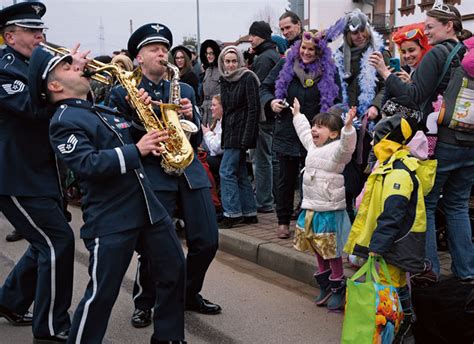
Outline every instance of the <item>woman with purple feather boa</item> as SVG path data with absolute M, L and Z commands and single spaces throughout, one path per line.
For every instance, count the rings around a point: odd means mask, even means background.
M 299 140 L 292 121 L 292 113 L 288 104 L 292 104 L 296 96 L 301 101 L 301 110 L 310 122 L 317 113 L 327 111 L 334 103 L 338 95 L 339 90 L 336 81 L 336 69 L 328 43 L 335 39 L 344 30 L 344 20 L 340 20 L 325 32 L 304 32 L 301 40 L 296 42 L 288 52 L 286 58 L 281 60 L 273 69 L 261 85 L 261 102 L 263 106 L 270 107 L 276 115 L 273 149 L 277 154 L 280 166 L 280 172 L 278 180 L 278 192 L 276 196 L 276 208 L 279 226 L 277 233 L 279 238 L 285 239 L 290 237 L 289 225 L 293 211 L 294 192 L 298 175 L 307 153 Z

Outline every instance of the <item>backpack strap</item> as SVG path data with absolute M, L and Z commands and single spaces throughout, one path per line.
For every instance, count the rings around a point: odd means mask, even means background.
M 436 86 L 433 90 L 433 91 L 423 104 L 421 108 L 423 112 L 428 103 L 430 102 L 434 94 L 440 85 L 446 74 L 454 58 L 463 45 L 463 43 L 462 42 L 458 42 L 454 48 L 450 52 L 444 65 L 443 70 L 436 84 Z

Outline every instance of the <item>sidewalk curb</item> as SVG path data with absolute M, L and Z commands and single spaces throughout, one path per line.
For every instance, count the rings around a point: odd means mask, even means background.
M 219 229 L 219 249 L 223 251 L 247 260 L 289 277 L 312 286 L 316 286 L 313 276 L 315 269 L 315 263 L 314 258 L 309 255 L 279 245 L 271 242 L 260 239 L 228 229 Z

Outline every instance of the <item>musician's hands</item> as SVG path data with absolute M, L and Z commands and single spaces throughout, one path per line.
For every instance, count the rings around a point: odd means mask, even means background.
M 178 113 L 182 114 L 186 119 L 191 120 L 193 119 L 193 106 L 191 101 L 187 98 L 183 98 L 179 100 L 181 101 L 180 102 L 181 107 L 182 108 L 178 109 Z
M 149 96 L 148 92 L 146 92 L 144 88 L 140 88 L 142 89 L 139 89 L 138 94 L 137 94 L 141 102 L 143 102 L 144 105 L 148 106 L 149 104 L 156 105 L 155 103 L 160 103 L 157 101 L 153 101 L 151 97 L 152 96 Z M 125 97 L 126 101 L 129 102 L 129 96 L 128 93 Z
M 153 130 L 143 136 L 136 145 L 139 151 L 141 156 L 145 156 L 151 153 L 156 156 L 158 156 L 166 149 L 159 143 L 168 140 L 168 132 L 165 130 L 161 131 Z
M 70 51 L 71 56 L 72 54 L 73 61 L 72 65 L 77 66 L 80 70 L 84 70 L 86 64 L 90 62 L 91 61 L 87 56 L 91 51 L 92 50 L 87 50 L 79 53 L 79 49 L 80 45 L 78 42 Z

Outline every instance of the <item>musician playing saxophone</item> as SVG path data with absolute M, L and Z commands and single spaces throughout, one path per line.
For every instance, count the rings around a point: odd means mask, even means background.
M 185 224 L 186 239 L 188 248 L 187 263 L 186 309 L 206 314 L 218 314 L 221 310 L 220 306 L 204 299 L 200 294 L 206 272 L 215 255 L 218 245 L 218 236 L 215 212 L 210 193 L 210 184 L 204 168 L 196 157 L 188 167 L 184 169 L 184 173 L 178 176 L 165 173 L 157 157 L 147 157 L 144 161 L 144 167 L 150 179 L 156 196 L 166 208 L 169 214 L 173 216 L 178 201 Z M 172 45 L 172 33 L 165 25 L 157 23 L 151 23 L 142 26 L 133 33 L 128 42 L 128 50 L 138 62 L 143 74 L 142 82 L 137 86 L 144 89 L 154 101 L 166 103 L 170 102 L 170 82 L 163 78 L 166 67 L 162 65 L 161 60 L 168 61 L 168 51 Z M 132 317 L 132 326 L 137 327 L 145 327 L 151 323 L 151 310 L 155 301 L 155 296 L 150 279 L 150 272 L 147 268 L 147 258 L 142 254 L 140 260 L 138 278 L 135 283 L 134 292 L 135 311 Z M 181 112 L 200 129 L 200 115 L 195 109 L 195 95 L 193 89 L 188 85 L 180 82 L 181 104 Z M 126 100 L 126 91 L 120 87 L 112 89 L 110 106 L 131 117 L 136 117 Z M 195 150 L 202 140 L 202 132 L 200 131 L 189 139 Z
M 131 260 L 138 239 L 142 237 L 153 274 L 153 284 L 160 300 L 155 309 L 156 313 L 153 338 L 167 343 L 171 341 L 180 343 L 184 338 L 184 287 L 185 259 L 170 217 L 165 209 L 156 198 L 142 164 L 141 157 L 148 155 L 156 156 L 164 152 L 159 143 L 167 139 L 166 131 L 151 130 L 135 144 L 130 131 L 130 123 L 115 116 L 112 109 L 91 104 L 87 99 L 90 88 L 89 80 L 84 77 L 83 69 L 73 65 L 71 56 L 55 57 L 41 48 L 36 48 L 32 53 L 28 78 L 32 100 L 41 106 L 52 104 L 57 108 L 49 126 L 50 142 L 58 158 L 66 164 L 80 179 L 80 187 L 84 192 L 82 200 L 84 224 L 81 229 L 81 236 L 90 255 L 90 279 L 83 297 L 76 308 L 68 339 L 70 343 L 98 344 L 102 342 L 113 306 L 118 295 L 123 278 Z

